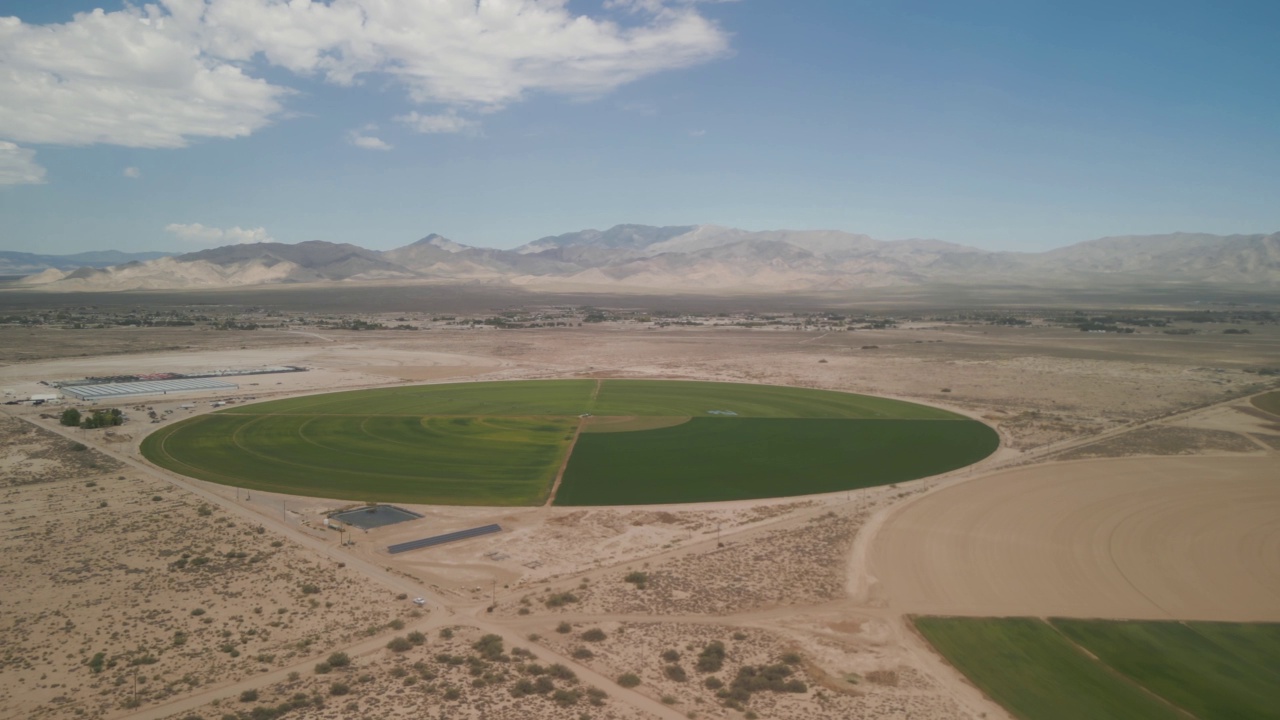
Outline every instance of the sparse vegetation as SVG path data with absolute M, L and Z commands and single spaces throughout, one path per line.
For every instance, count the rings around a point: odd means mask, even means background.
M 545 601 L 545 605 L 549 608 L 557 608 L 572 603 L 578 602 L 579 598 L 573 592 L 565 591 L 550 595 Z

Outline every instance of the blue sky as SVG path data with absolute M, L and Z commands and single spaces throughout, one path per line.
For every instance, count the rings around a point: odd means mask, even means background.
M 574 0 L 555 2 L 447 0 L 337 0 L 289 5 L 281 0 L 169 0 L 150 10 L 110 0 L 6 0 L 1 7 L 0 69 L 0 249 L 60 253 L 97 249 L 186 251 L 234 242 L 328 240 L 387 250 L 434 232 L 473 246 L 512 247 L 548 234 L 619 224 L 718 224 L 751 229 L 840 229 L 886 239 L 929 237 L 986 248 L 1037 251 L 1106 235 L 1196 231 L 1222 233 L 1280 232 L 1280 2 L 809 1 Z

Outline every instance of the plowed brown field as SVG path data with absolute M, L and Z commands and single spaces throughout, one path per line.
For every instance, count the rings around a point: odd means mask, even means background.
M 1009 471 L 947 488 L 908 503 L 887 520 L 872 544 L 869 569 L 877 584 L 872 590 L 895 609 L 906 613 L 987 616 L 1042 616 L 1239 621 L 1280 621 L 1280 461 L 1274 453 L 1248 457 L 1144 458 L 1083 461 Z

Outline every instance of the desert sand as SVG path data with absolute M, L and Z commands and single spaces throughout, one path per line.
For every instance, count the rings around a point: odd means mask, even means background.
M 748 706 L 763 718 L 1005 717 L 909 630 L 908 613 L 1275 620 L 1280 603 L 1280 422 L 1248 412 L 1247 397 L 1269 386 L 1255 370 L 1280 356 L 1280 328 L 1262 325 L 1249 336 L 1092 335 L 1058 327 L 1008 328 L 973 322 L 919 320 L 888 329 L 845 332 L 602 324 L 595 327 L 508 331 L 438 328 L 414 333 L 313 330 L 212 334 L 174 329 L 102 331 L 110 355 L 91 356 L 93 335 L 18 329 L 31 360 L 9 354 L 0 382 L 18 396 L 47 390 L 38 381 L 78 376 L 294 364 L 306 373 L 245 377 L 236 392 L 129 399 L 130 422 L 110 432 L 58 428 L 55 407 L 6 406 L 0 449 L 6 531 L 0 570 L 13 588 L 0 603 L 0 717 L 211 718 L 299 699 L 291 717 L 744 717 L 720 701 L 691 663 L 708 641 L 724 641 L 729 653 L 717 677 L 727 683 L 740 667 L 792 659 L 804 693 L 757 693 Z M 869 491 L 754 502 L 627 508 L 468 508 L 415 506 L 421 520 L 343 535 L 323 529 L 324 514 L 351 503 L 241 491 L 175 476 L 142 462 L 136 447 L 148 431 L 227 399 L 244 402 L 340 389 L 468 380 L 600 376 L 685 378 L 787 384 L 871 393 L 935 404 L 983 419 L 1001 432 L 1002 450 L 973 469 Z M 387 555 L 387 544 L 491 522 L 502 524 L 503 533 L 404 555 Z M 513 682 L 558 662 L 576 677 L 555 682 L 576 700 L 511 696 Z M 486 633 L 500 636 L 511 659 L 475 667 L 473 644 Z M 418 631 L 425 640 L 402 653 L 386 649 L 389 639 Z M 315 666 L 336 652 L 347 652 L 351 664 L 323 673 Z M 665 650 L 676 650 L 689 679 L 669 677 Z M 623 672 L 640 677 L 634 690 L 616 683 Z M 632 571 L 646 574 L 644 588 L 625 580 Z M 592 627 L 605 632 L 602 641 L 581 638 Z

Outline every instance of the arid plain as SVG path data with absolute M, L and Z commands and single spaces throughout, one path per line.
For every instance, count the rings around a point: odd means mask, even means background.
M 459 323 L 468 310 L 348 314 L 224 307 L 216 311 L 258 330 L 214 330 L 198 326 L 71 329 L 53 322 L 0 325 L 0 384 L 19 398 L 48 391 L 39 380 L 296 364 L 307 372 L 239 377 L 236 392 L 125 399 L 129 422 L 108 431 L 59 428 L 59 406 L 3 405 L 0 569 L 8 589 L 0 606 L 0 718 L 217 718 L 262 707 L 291 718 L 416 717 L 996 718 L 1007 715 L 931 650 L 906 619 L 911 614 L 1280 621 L 1280 419 L 1256 410 L 1248 398 L 1274 388 L 1280 364 L 1280 325 L 1268 317 L 1220 307 L 1217 318 L 1186 306 L 1149 307 L 1128 317 L 1162 316 L 1170 323 L 1129 333 L 1087 332 L 1059 320 L 1068 310 L 966 312 L 882 309 L 856 323 L 755 303 L 758 314 L 718 308 L 652 316 L 639 307 L 580 322 L 591 311 L 565 306 L 523 308 L 524 326 Z M 137 448 L 145 433 L 229 398 L 237 402 L 395 384 L 571 377 L 683 378 L 814 387 L 894 397 L 948 408 L 986 421 L 1001 433 L 1002 449 L 975 467 L 896 486 L 819 496 L 701 505 L 588 508 L 413 507 L 422 520 L 343 535 L 323 528 L 325 513 L 351 503 L 241 491 L 175 476 L 146 464 Z M 742 667 L 787 662 L 806 692 L 754 694 L 744 711 L 725 707 L 693 663 L 716 640 L 727 648 L 718 679 Z M 385 549 L 392 543 L 495 522 L 502 533 L 393 557 Z M 462 660 L 490 633 L 520 665 Z M 518 674 L 553 677 L 561 695 L 511 692 Z M 352 322 L 416 328 L 351 330 Z M 400 652 L 387 644 L 420 633 Z

